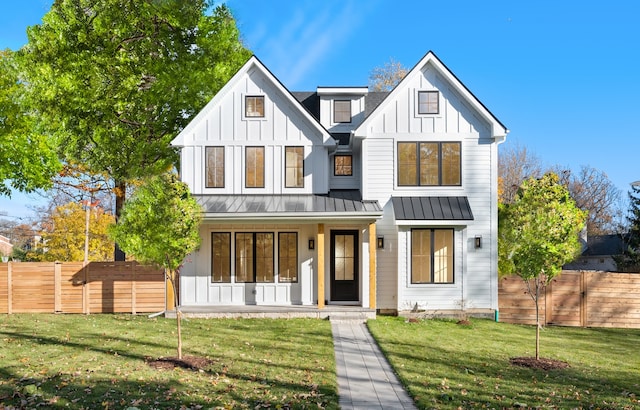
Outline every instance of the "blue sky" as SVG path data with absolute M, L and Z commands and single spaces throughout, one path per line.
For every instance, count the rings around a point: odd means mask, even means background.
M 640 132 L 636 126 L 640 115 L 640 23 L 640 2 L 633 0 L 589 1 L 525 0 L 448 1 L 327 0 L 231 0 L 226 2 L 233 12 L 245 43 L 291 91 L 313 90 L 318 86 L 345 86 L 367 85 L 370 70 L 392 58 L 410 68 L 431 49 L 457 76 L 510 130 L 507 143 L 525 146 L 548 165 L 563 165 L 577 172 L 582 164 L 604 171 L 624 194 L 632 181 L 640 180 Z M 25 27 L 38 23 L 50 7 L 52 0 L 23 0 L 0 2 L 0 48 L 18 49 L 26 42 Z M 38 196 L 15 195 L 13 200 L 0 199 L 0 210 L 16 216 L 30 215 L 24 204 L 38 200 Z

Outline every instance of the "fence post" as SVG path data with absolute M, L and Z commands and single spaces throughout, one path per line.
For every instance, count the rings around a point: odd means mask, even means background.
M 134 316 L 136 313 L 136 270 L 137 262 L 133 261 L 131 264 L 132 269 L 131 290 L 131 312 Z
M 54 313 L 58 313 L 62 311 L 61 306 L 62 295 L 61 278 L 61 270 L 62 264 L 57 260 L 54 264 Z
M 545 320 L 544 322 L 545 326 L 553 322 L 553 288 L 552 284 L 553 282 L 553 278 L 545 287 Z
M 580 326 L 585 327 L 588 325 L 587 320 L 587 291 L 588 283 L 587 272 L 581 270 L 580 291 Z
M 7 289 L 8 293 L 7 308 L 7 312 L 8 314 L 12 314 L 12 262 L 8 262 L 7 273 Z

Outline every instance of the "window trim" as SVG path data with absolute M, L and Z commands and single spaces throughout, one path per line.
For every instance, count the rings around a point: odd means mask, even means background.
M 284 178 L 285 188 L 304 188 L 305 182 L 304 174 L 305 170 L 305 163 L 304 159 L 305 151 L 304 146 L 285 146 L 284 149 Z M 287 149 L 294 148 L 301 149 L 302 161 L 302 165 L 300 171 L 302 175 L 301 185 L 290 185 L 288 182 L 287 175 L 288 175 L 287 171 L 289 168 L 293 168 L 297 169 L 297 166 L 293 167 L 289 167 L 287 161 Z
M 395 168 L 396 174 L 396 185 L 399 187 L 458 187 L 462 186 L 462 143 L 459 141 L 396 141 L 396 164 Z M 420 144 L 437 144 L 438 148 L 438 184 L 422 184 L 420 180 L 421 171 L 420 164 Z M 455 144 L 458 146 L 459 158 L 458 168 L 459 182 L 456 184 L 443 184 L 443 161 L 442 150 L 443 144 Z M 400 152 L 399 145 L 401 144 L 411 144 L 415 145 L 416 155 L 416 162 L 415 166 L 416 172 L 415 182 L 411 184 L 402 184 L 400 178 Z
M 226 151 L 224 146 L 205 146 L 205 188 L 225 188 L 225 177 L 226 177 L 225 173 Z M 208 172 L 209 168 L 208 153 L 210 150 L 216 150 L 221 148 L 222 154 L 222 186 L 210 185 L 209 184 Z
M 410 231 L 410 238 L 411 242 L 407 248 L 411 250 L 408 255 L 410 268 L 409 273 L 409 284 L 417 286 L 450 285 L 454 285 L 456 282 L 456 248 L 455 244 L 456 240 L 456 230 L 453 228 L 412 228 Z M 431 239 L 430 242 L 431 247 L 430 252 L 430 282 L 414 282 L 413 267 L 413 231 L 429 231 Z M 451 271 L 451 282 L 435 282 L 435 241 L 434 239 L 436 231 L 451 231 L 451 251 L 452 255 L 451 258 L 452 262 Z
M 243 117 L 246 119 L 261 119 L 265 118 L 266 114 L 266 100 L 264 95 L 256 94 L 248 94 L 244 95 L 243 104 L 244 102 L 243 112 Z M 252 98 L 257 100 L 262 99 L 262 115 L 250 115 L 248 108 L 249 107 L 248 100 Z M 255 106 L 255 101 L 254 104 Z
M 277 253 L 278 265 L 278 279 L 277 283 L 281 284 L 285 284 L 298 283 L 300 275 L 299 258 L 299 253 L 298 232 L 292 231 L 278 231 L 278 249 Z M 291 280 L 284 281 L 282 280 L 280 259 L 281 257 L 281 250 L 280 246 L 281 242 L 281 234 L 291 234 L 295 235 L 295 264 L 296 270 L 295 281 Z
M 431 90 L 417 90 L 416 99 L 416 116 L 429 116 L 440 115 L 440 91 L 433 89 Z M 430 112 L 428 109 L 425 113 L 421 111 L 421 106 L 420 97 L 424 94 L 431 95 L 435 94 L 436 98 L 437 108 L 435 112 Z M 429 101 L 426 104 L 427 108 L 429 105 Z
M 250 189 L 261 189 L 265 188 L 266 174 L 265 176 L 266 162 L 265 154 L 266 156 L 266 151 L 264 146 L 245 146 L 245 156 L 244 160 L 245 162 L 244 171 L 245 173 L 244 178 L 245 184 L 245 188 Z M 248 150 L 254 148 L 260 148 L 262 151 L 262 171 L 261 169 L 262 175 L 262 185 L 249 186 L 248 182 L 248 164 L 249 166 L 248 157 Z
M 347 176 L 353 176 L 353 155 L 351 154 L 337 154 L 335 155 L 334 156 L 334 176 L 340 176 L 338 177 Z M 345 174 L 339 173 L 337 171 L 337 161 L 335 160 L 339 157 L 348 157 L 351 159 L 350 172 L 349 174 Z
M 352 109 L 352 100 L 348 99 L 343 99 L 339 100 L 333 100 L 333 122 L 337 124 L 348 124 L 352 122 L 353 120 Z M 338 103 L 348 103 L 349 107 L 348 115 L 350 120 L 346 121 L 338 121 L 337 117 L 338 118 L 337 114 L 338 112 L 342 113 L 345 111 L 338 111 L 337 109 Z

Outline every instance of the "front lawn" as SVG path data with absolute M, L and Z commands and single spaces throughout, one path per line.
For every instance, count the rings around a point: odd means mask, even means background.
M 417 401 L 418 407 L 426 409 L 489 408 L 549 408 L 640 409 L 640 330 L 563 328 L 559 327 L 547 327 L 541 333 L 541 356 L 569 362 L 570 368 L 548 371 L 513 366 L 509 362 L 510 357 L 535 356 L 535 327 L 511 325 L 484 320 L 472 320 L 470 326 L 457 325 L 455 321 L 431 320 L 411 322 L 395 317 L 379 317 L 374 321 L 368 321 L 369 328 L 410 393 Z
M 160 408 L 180 409 L 239 408 L 338 408 L 337 387 L 331 329 L 329 321 L 313 320 L 219 320 L 191 319 L 183 322 L 184 355 L 204 356 L 212 360 L 212 364 L 202 371 L 182 369 L 154 369 L 147 364 L 148 359 L 176 355 L 175 320 L 126 315 L 15 315 L 0 315 L 0 408 L 37 408 L 108 409 L 134 407 L 141 409 Z

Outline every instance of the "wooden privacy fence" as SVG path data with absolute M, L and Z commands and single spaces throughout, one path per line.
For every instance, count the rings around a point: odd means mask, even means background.
M 540 297 L 540 323 L 566 326 L 634 328 L 640 328 L 640 273 L 619 273 L 584 271 L 565 271 L 561 275 L 553 279 L 550 284 Z M 508 323 L 535 324 L 535 306 L 522 279 L 516 276 L 499 279 L 499 314 L 500 320 Z
M 132 313 L 157 312 L 165 310 L 165 283 L 163 271 L 133 262 L 93 262 L 84 267 L 82 262 L 49 263 L 10 262 L 0 264 L 0 313 L 117 313 Z

